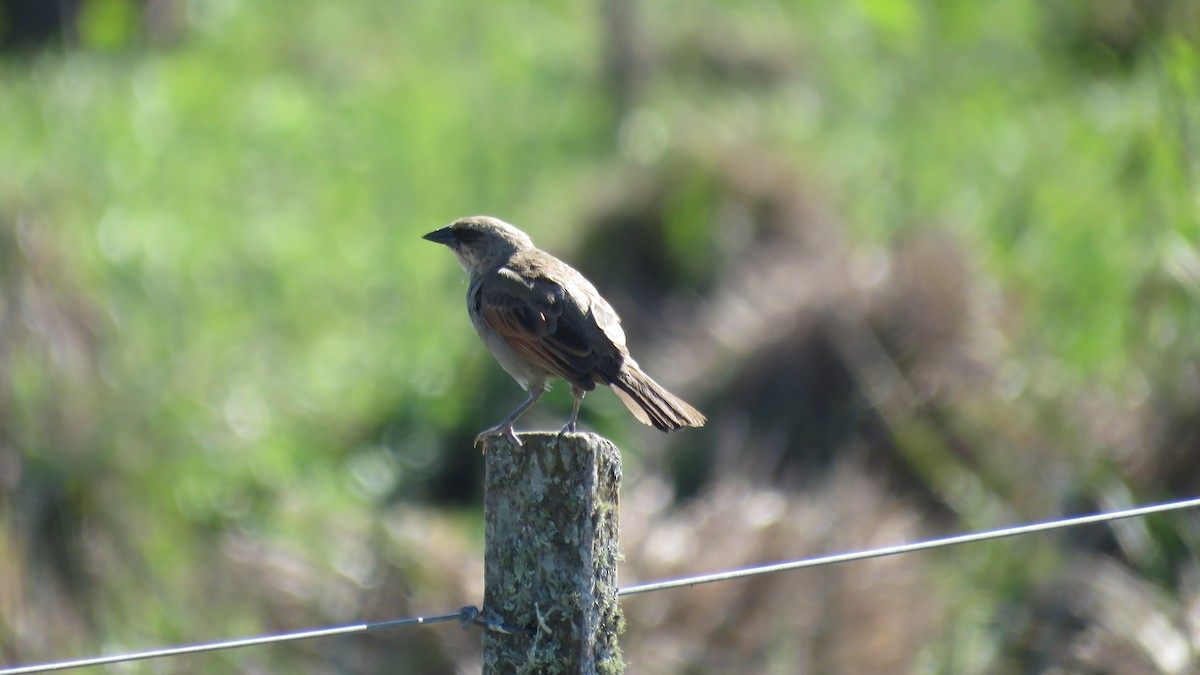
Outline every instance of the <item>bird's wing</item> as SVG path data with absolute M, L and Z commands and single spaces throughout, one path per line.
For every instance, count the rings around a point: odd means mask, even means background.
M 476 299 L 480 316 L 512 349 L 532 362 L 585 390 L 591 390 L 595 387 L 594 373 L 603 365 L 605 355 L 597 351 L 589 334 L 596 332 L 589 312 L 558 283 L 543 277 L 529 279 L 504 267 L 481 282 Z

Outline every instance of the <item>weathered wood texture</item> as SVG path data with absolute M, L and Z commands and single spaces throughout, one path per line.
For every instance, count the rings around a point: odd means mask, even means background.
M 485 489 L 485 583 L 484 620 L 496 620 L 508 626 L 536 629 L 536 636 L 508 635 L 485 630 L 483 640 L 483 672 L 487 675 L 518 673 L 561 673 L 608 674 L 624 672 L 624 664 L 616 639 L 624 625 L 617 602 L 618 520 L 621 468 L 619 451 L 610 441 L 593 434 L 521 433 L 521 448 L 504 439 L 494 439 L 487 449 Z

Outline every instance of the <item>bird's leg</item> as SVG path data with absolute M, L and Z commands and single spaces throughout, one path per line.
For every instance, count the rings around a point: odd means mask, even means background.
M 573 407 L 571 415 L 568 421 L 559 434 L 574 432 L 576 428 L 577 417 L 579 412 L 582 400 L 586 393 L 582 388 L 572 385 Z
M 529 391 L 529 398 L 519 406 L 507 417 L 500 423 L 481 432 L 476 437 L 474 443 L 475 448 L 482 445 L 482 451 L 486 453 L 487 444 L 491 438 L 506 437 L 518 447 L 522 445 L 512 428 L 516 420 L 539 400 L 545 391 L 544 387 L 531 387 Z

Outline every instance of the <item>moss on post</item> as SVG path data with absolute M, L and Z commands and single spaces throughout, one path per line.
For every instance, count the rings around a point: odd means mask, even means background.
M 514 627 L 536 629 L 536 635 L 509 635 L 485 630 L 483 641 L 483 673 L 491 675 L 514 673 L 621 673 L 625 669 L 616 637 L 624 626 L 617 602 L 618 518 L 621 469 L 619 451 L 610 441 L 593 434 L 522 433 L 519 448 L 504 438 L 490 442 L 486 457 L 485 504 L 485 591 L 483 619 Z

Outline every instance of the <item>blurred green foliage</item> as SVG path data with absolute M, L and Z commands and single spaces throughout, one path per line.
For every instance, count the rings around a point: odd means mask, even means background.
M 1125 482 L 1118 462 L 1094 458 L 1071 410 L 1091 392 L 1180 412 L 1154 423 L 1187 427 L 1200 348 L 1200 11 L 1191 2 L 922 2 L 915 0 L 755 4 L 673 1 L 638 8 L 650 64 L 633 110 L 619 110 L 605 80 L 605 29 L 596 5 L 523 1 L 498 4 L 202 0 L 177 4 L 185 27 L 174 40 L 149 41 L 134 1 L 82 2 L 73 44 L 0 60 L 0 553 L 0 654 L 7 663 L 367 618 L 345 599 L 394 582 L 413 612 L 453 611 L 416 601 L 470 602 L 437 566 L 468 566 L 482 535 L 470 486 L 480 466 L 467 441 L 521 398 L 478 343 L 461 304 L 466 285 L 453 258 L 418 238 L 460 215 L 489 212 L 524 227 L 545 247 L 568 256 L 612 175 L 653 170 L 689 156 L 707 170 L 724 148 L 750 146 L 789 163 L 863 256 L 932 229 L 954 233 L 996 306 L 979 307 L 1006 348 L 993 366 L 1017 400 L 1007 409 L 982 398 L 951 401 L 946 424 L 981 450 L 976 488 L 1001 492 L 1015 511 Z M 1019 637 L 996 628 L 1003 605 L 1036 595 L 1030 579 L 1062 559 L 1017 545 L 970 559 L 946 586 L 961 591 L 952 629 L 925 652 L 932 672 L 986 672 Z M 703 169 L 671 183 L 660 237 L 673 290 L 708 294 L 721 286 L 721 198 Z M 988 455 L 1024 443 L 1059 446 L 1078 479 L 1054 495 L 1021 503 L 1022 476 L 1035 468 Z M 179 672 L 305 669 L 332 657 L 315 649 L 226 656 L 171 667 Z M 626 446 L 635 468 L 644 433 L 601 393 L 585 403 L 585 420 Z M 937 484 L 948 455 L 912 452 L 915 479 Z M 904 422 L 891 431 L 924 452 L 943 428 Z M 435 673 L 455 658 L 419 649 L 429 634 L 405 645 Z M 422 512 L 398 525 L 379 516 L 397 503 Z M 1159 534 L 1164 549 L 1195 547 L 1195 537 Z M 703 405 L 717 419 L 727 398 L 714 389 Z M 1138 499 L 1172 492 L 1130 483 Z M 434 563 L 413 542 L 449 551 Z M 979 526 L 995 511 L 956 514 Z M 558 391 L 544 406 L 565 411 L 567 397 Z M 35 603 L 30 584 L 58 590 Z

